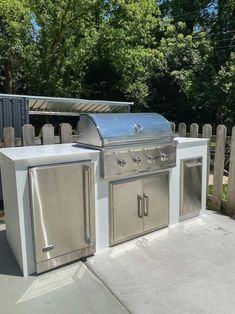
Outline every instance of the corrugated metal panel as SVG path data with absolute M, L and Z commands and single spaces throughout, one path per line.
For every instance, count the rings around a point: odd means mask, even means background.
M 29 122 L 29 115 L 27 106 L 26 99 L 22 98 L 11 97 L 3 96 L 5 97 L 0 97 L 0 137 L 4 136 L 3 135 L 3 128 L 6 127 L 14 127 L 15 131 L 15 136 L 17 137 L 21 137 L 21 128 L 24 124 Z

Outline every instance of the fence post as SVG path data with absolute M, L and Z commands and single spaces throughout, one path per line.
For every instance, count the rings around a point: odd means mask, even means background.
M 180 122 L 178 131 L 179 133 L 179 137 L 186 137 L 186 124 L 185 123 L 181 123 Z
M 208 139 L 209 139 L 208 144 L 207 167 L 207 196 L 208 194 L 208 189 L 209 179 L 210 167 L 211 151 L 211 144 L 212 130 L 212 126 L 209 124 L 205 124 L 203 127 L 202 137 Z
M 198 138 L 199 127 L 197 123 L 192 123 L 190 126 L 190 137 L 193 138 Z
M 55 144 L 54 143 L 54 127 L 50 124 L 45 124 L 42 128 L 42 141 L 43 145 Z
M 3 130 L 3 147 L 15 147 L 15 131 L 13 127 L 4 127 Z
M 72 126 L 68 123 L 62 123 L 59 125 L 60 135 L 60 142 L 63 143 L 72 143 Z
M 228 186 L 228 198 L 227 203 L 226 210 L 229 215 L 234 216 L 235 214 L 235 125 L 232 130 L 231 146 L 230 155 L 229 169 Z
M 35 145 L 35 130 L 34 126 L 33 126 L 30 124 L 25 124 L 22 128 L 22 142 L 23 146 L 31 146 Z
M 223 179 L 224 165 L 225 149 L 225 145 L 227 129 L 224 125 L 218 125 L 216 131 L 216 147 L 215 156 L 214 171 L 213 192 L 212 201 L 212 205 L 214 209 L 219 210 L 221 209 L 221 197 L 223 186 Z

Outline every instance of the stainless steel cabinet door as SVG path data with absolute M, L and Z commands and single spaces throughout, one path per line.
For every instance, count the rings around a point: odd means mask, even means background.
M 156 229 L 168 225 L 169 213 L 169 186 L 168 173 L 163 173 L 165 174 L 160 174 L 152 176 L 147 177 L 143 179 L 143 191 L 144 213 L 144 232 L 152 229 Z
M 181 161 L 181 204 L 180 213 L 182 220 L 184 215 L 188 215 L 188 217 L 194 216 L 198 215 L 201 209 L 201 195 L 202 173 L 202 159 L 194 159 Z M 187 216 L 184 217 L 187 218 Z
M 112 206 L 111 215 L 111 226 L 113 227 L 111 231 L 111 244 L 113 244 L 126 240 L 139 234 L 143 233 L 143 215 L 142 208 L 143 210 L 142 195 L 142 182 L 141 178 L 136 180 L 127 182 L 123 181 L 118 183 L 111 184 L 111 208 Z
M 38 263 L 89 246 L 94 239 L 94 213 L 93 190 L 93 183 L 89 181 L 93 179 L 93 163 L 68 163 L 64 164 L 41 166 L 29 169 L 29 175 L 34 233 L 35 245 L 36 263 Z M 91 196 L 88 200 L 88 192 Z

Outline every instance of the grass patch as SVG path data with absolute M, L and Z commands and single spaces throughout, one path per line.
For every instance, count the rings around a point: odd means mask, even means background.
M 228 196 L 228 184 L 223 184 L 223 188 L 221 197 L 223 198 L 221 199 L 227 200 Z M 208 193 L 209 195 L 213 195 L 213 185 L 209 185 L 208 188 Z

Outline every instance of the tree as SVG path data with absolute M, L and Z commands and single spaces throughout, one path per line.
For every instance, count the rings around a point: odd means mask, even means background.
M 33 44 L 33 29 L 31 21 L 31 12 L 25 0 L 0 0 L 0 87 L 3 92 L 8 93 L 21 93 L 25 90 L 26 78 L 25 68 L 28 58 L 28 54 Z
M 104 8 L 104 19 L 100 31 L 100 35 L 97 47 L 96 52 L 90 65 L 84 84 L 86 91 L 91 91 L 91 97 L 96 96 L 100 97 L 99 92 L 101 90 L 106 89 L 105 95 L 110 99 L 119 97 L 119 99 L 133 99 L 136 105 L 136 110 L 140 110 L 141 106 L 145 106 L 149 95 L 148 84 L 148 80 L 151 74 L 151 65 L 153 60 L 156 56 L 154 50 L 156 46 L 156 42 L 154 34 L 157 33 L 160 27 L 160 11 L 158 6 L 154 0 L 131 1 L 115 0 L 105 2 Z
M 219 123 L 224 122 L 227 124 L 232 125 L 235 120 L 235 101 L 234 103 L 235 97 L 235 53 L 232 52 L 229 59 L 226 63 L 226 65 L 221 68 L 215 78 L 214 85 L 215 83 L 217 100 L 219 103 L 217 114 L 217 119 Z
M 37 49 L 36 53 L 37 61 L 32 79 L 34 83 L 31 88 L 33 94 L 43 93 L 45 95 L 76 97 L 80 96 L 81 92 L 81 87 L 85 73 L 87 69 L 87 63 L 93 54 L 96 43 L 99 36 L 98 32 L 99 16 L 99 8 L 101 1 L 91 0 L 41 0 L 37 1 L 32 1 L 32 10 L 34 14 L 37 27 Z
M 226 122 L 235 119 L 233 113 L 235 100 L 233 79 L 235 38 L 235 4 L 234 0 L 123 0 L 11 0 L 0 0 L 0 91 L 52 96 L 79 97 L 116 100 L 131 100 L 135 102 L 134 111 L 156 111 L 162 113 L 171 121 Z

